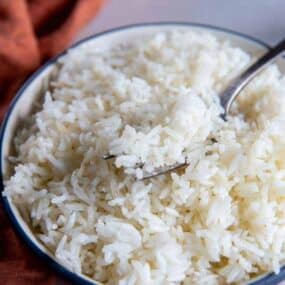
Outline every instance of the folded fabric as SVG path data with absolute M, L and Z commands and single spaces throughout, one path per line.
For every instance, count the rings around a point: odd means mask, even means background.
M 0 0 L 0 106 L 0 120 L 2 119 L 8 105 L 15 93 L 19 87 L 27 77 L 32 72 L 48 59 L 63 50 L 71 41 L 80 28 L 93 18 L 102 5 L 104 0 Z M 62 280 L 39 258 L 31 251 L 15 233 L 7 219 L 0 204 L 0 284 L 11 285 L 33 285 L 37 284 L 46 285 L 70 284 Z
M 46 1 L 40 0 L 0 0 L 0 94 L 1 98 L 0 105 L 0 120 L 2 119 L 7 106 L 17 90 L 27 76 L 48 59 L 52 57 L 64 49 L 71 41 L 80 28 L 93 18 L 102 5 L 103 0 L 50 0 Z

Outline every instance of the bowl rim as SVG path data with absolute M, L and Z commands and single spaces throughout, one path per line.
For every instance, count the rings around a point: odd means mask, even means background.
M 75 284 L 88 285 L 99 285 L 98 281 L 92 280 L 87 276 L 73 272 L 50 256 L 35 244 L 29 237 L 14 214 L 9 202 L 7 198 L 2 195 L 4 188 L 2 165 L 3 140 L 9 118 L 20 97 L 24 94 L 29 85 L 36 80 L 39 75 L 51 65 L 55 63 L 60 58 L 67 54 L 69 50 L 77 47 L 89 41 L 99 37 L 117 32 L 135 28 L 167 26 L 195 27 L 224 33 L 233 35 L 263 47 L 268 50 L 270 50 L 271 46 L 265 42 L 259 39 L 249 35 L 226 28 L 220 27 L 213 25 L 194 22 L 166 21 L 161 22 L 150 22 L 125 25 L 110 29 L 92 35 L 82 39 L 68 47 L 58 55 L 49 60 L 37 70 L 26 80 L 18 91 L 10 104 L 1 124 L 0 133 L 0 197 L 4 210 L 7 215 L 12 226 L 18 235 L 31 250 L 57 272 Z M 261 276 L 258 280 L 251 282 L 248 284 L 255 285 L 276 284 L 285 279 L 285 265 L 280 270 L 280 274 L 269 273 L 265 273 L 264 277 Z

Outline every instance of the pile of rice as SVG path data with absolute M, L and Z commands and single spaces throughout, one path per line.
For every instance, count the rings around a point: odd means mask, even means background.
M 233 108 L 233 113 L 225 123 L 219 116 L 222 110 L 217 94 L 255 58 L 227 41 L 219 40 L 209 33 L 184 32 L 179 30 L 154 34 L 115 47 L 97 48 L 92 42 L 70 51 L 60 62 L 61 66 L 56 79 L 51 82 L 51 90 L 45 93 L 45 100 L 41 110 L 35 114 L 25 129 L 19 130 L 16 140 L 15 174 L 7 181 L 4 194 L 11 197 L 39 240 L 53 253 L 58 261 L 73 271 L 85 274 L 107 285 L 212 284 L 241 283 L 261 273 L 274 270 L 277 274 L 285 258 L 285 80 L 275 64 L 270 67 L 247 87 Z M 184 161 L 186 157 L 190 163 L 187 168 L 148 180 L 139 179 L 157 167 Z M 117 155 L 114 160 L 104 161 L 102 157 L 106 153 Z

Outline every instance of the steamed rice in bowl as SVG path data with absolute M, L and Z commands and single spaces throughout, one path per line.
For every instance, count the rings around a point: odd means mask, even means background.
M 274 64 L 247 87 L 233 108 L 233 113 L 225 123 L 219 116 L 222 111 L 217 94 L 255 58 L 227 41 L 219 40 L 209 33 L 184 32 L 178 30 L 158 33 L 120 45 L 97 49 L 92 43 L 75 48 L 61 59 L 57 77 L 50 82 L 50 90 L 45 93 L 43 106 L 18 133 L 15 140 L 17 154 L 13 159 L 16 171 L 5 183 L 4 195 L 11 197 L 35 235 L 54 255 L 59 262 L 73 271 L 84 274 L 105 284 L 164 284 L 209 284 L 242 283 L 259 274 L 270 271 L 278 272 L 285 259 L 284 236 L 285 232 L 285 84 L 283 76 Z M 184 169 L 148 180 L 138 180 L 146 173 L 152 172 L 154 168 L 184 161 L 186 156 L 190 164 Z M 103 161 L 102 156 L 107 153 L 118 155 L 113 161 Z M 143 168 L 136 167 L 143 162 Z

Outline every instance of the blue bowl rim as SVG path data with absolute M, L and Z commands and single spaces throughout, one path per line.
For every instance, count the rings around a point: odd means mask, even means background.
M 66 54 L 69 50 L 98 37 L 120 31 L 138 27 L 175 25 L 183 27 L 184 26 L 203 28 L 211 30 L 223 32 L 237 36 L 246 39 L 266 48 L 267 49 L 271 49 L 270 45 L 259 39 L 233 30 L 212 25 L 194 22 L 165 21 L 167 22 L 157 22 L 137 23 L 129 25 L 126 25 L 114 28 L 92 35 L 81 40 L 72 45 L 55 57 L 48 61 L 28 78 L 17 92 L 16 95 L 9 106 L 1 125 L 0 134 L 0 194 L 4 191 L 4 184 L 2 172 L 2 157 L 3 139 L 9 118 L 18 100 L 22 96 L 29 85 L 48 67 L 54 63 L 60 58 Z M 0 195 L 0 198 L 3 204 L 3 207 L 9 219 L 15 230 L 26 245 L 50 266 L 63 276 L 76 284 L 85 285 L 97 285 L 96 281 L 90 281 L 85 279 L 63 266 L 38 247 L 29 237 L 21 226 L 17 219 L 14 215 L 7 198 Z M 258 280 L 251 282 L 250 285 L 257 285 L 276 284 L 285 279 L 285 266 L 281 268 L 281 269 L 279 274 L 270 273 Z

